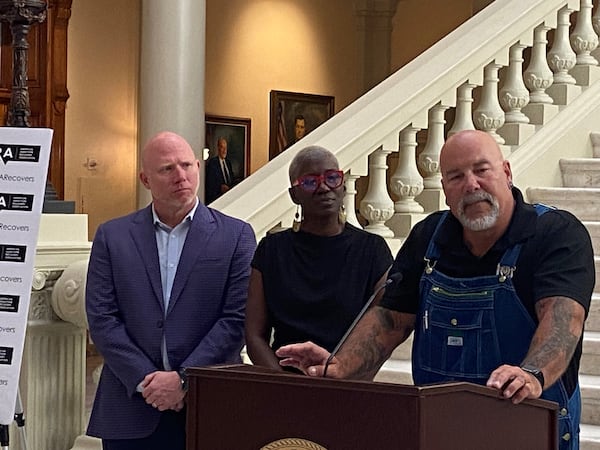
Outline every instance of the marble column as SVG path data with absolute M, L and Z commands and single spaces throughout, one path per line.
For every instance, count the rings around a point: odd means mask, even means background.
M 202 150 L 204 146 L 204 85 L 206 0 L 142 0 L 139 112 L 140 121 L 139 130 L 139 148 L 142 149 L 144 144 L 157 132 L 168 130 L 180 134 L 189 142 L 198 158 L 202 161 Z M 142 207 L 150 202 L 150 193 L 139 183 L 138 192 L 138 206 Z M 203 170 L 201 170 L 200 197 L 204 194 Z
M 358 19 L 359 51 L 359 61 L 364 61 L 361 69 L 363 86 L 365 92 L 389 76 L 391 68 L 391 45 L 392 19 L 396 12 L 397 5 L 400 0 L 355 0 L 354 5 L 355 14 Z

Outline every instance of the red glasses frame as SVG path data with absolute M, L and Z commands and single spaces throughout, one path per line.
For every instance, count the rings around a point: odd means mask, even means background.
M 314 175 L 310 174 L 299 177 L 291 186 L 299 186 L 303 190 L 307 192 L 315 192 L 319 187 L 323 183 L 331 189 L 335 189 L 339 187 L 343 184 L 344 176 L 343 170 L 326 170 L 323 174 L 319 175 Z M 339 182 L 333 185 L 328 182 L 328 176 L 332 176 L 330 175 L 335 174 L 339 175 Z M 307 181 L 311 181 L 311 185 L 314 181 L 314 188 L 310 187 L 305 184 Z

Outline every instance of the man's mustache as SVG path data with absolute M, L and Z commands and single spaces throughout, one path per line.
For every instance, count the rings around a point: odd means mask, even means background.
M 459 208 L 463 208 L 471 204 L 481 201 L 487 201 L 491 204 L 494 204 L 494 197 L 486 191 L 481 190 L 470 194 L 465 195 L 459 202 Z

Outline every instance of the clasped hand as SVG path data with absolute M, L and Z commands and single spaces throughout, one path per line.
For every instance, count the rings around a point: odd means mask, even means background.
M 185 392 L 181 388 L 181 380 L 178 373 L 174 371 L 156 371 L 147 375 L 142 382 L 142 395 L 147 403 L 160 411 L 171 409 L 176 411 L 180 411 L 184 405 Z

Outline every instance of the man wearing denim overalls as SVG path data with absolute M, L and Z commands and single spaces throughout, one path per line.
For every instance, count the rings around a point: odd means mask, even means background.
M 584 321 L 588 311 L 595 280 L 593 251 L 589 235 L 582 223 L 571 214 L 542 205 L 531 205 L 524 202 L 521 192 L 513 186 L 511 169 L 493 138 L 487 133 L 470 130 L 457 133 L 448 139 L 440 154 L 442 183 L 450 211 L 434 213 L 415 226 L 399 252 L 390 273 L 402 272 L 402 281 L 388 288 L 380 304 L 366 314 L 338 354 L 328 365 L 327 377 L 371 379 L 399 343 L 415 331 L 412 356 L 414 384 L 426 384 L 453 380 L 477 383 L 500 389 L 504 397 L 516 403 L 528 398 L 542 398 L 559 402 L 559 450 L 579 449 L 579 426 L 581 403 L 578 376 Z M 323 374 L 328 353 L 310 343 L 282 347 L 278 352 L 282 365 L 294 366 L 315 377 Z

